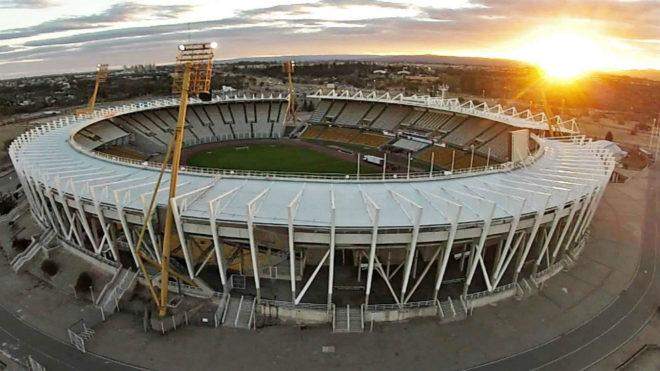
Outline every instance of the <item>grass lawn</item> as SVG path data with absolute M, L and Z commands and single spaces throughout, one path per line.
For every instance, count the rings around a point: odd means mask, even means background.
M 315 173 L 331 173 L 352 174 L 356 173 L 356 162 L 338 158 L 307 148 L 294 145 L 282 144 L 252 144 L 244 147 L 221 147 L 197 153 L 190 157 L 186 163 L 191 166 L 228 169 L 296 172 Z M 361 173 L 379 173 L 378 168 L 361 163 Z

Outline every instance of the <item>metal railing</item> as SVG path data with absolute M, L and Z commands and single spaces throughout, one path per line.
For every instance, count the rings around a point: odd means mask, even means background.
M 360 307 L 360 317 L 361 315 L 360 321 L 361 331 L 364 332 L 364 328 L 365 318 L 364 320 L 365 314 L 365 306 L 363 303 Z M 349 324 L 349 328 L 350 330 L 350 326 Z
M 273 300 L 267 299 L 260 299 L 260 305 L 265 306 L 270 306 L 283 308 L 296 309 L 303 309 L 323 311 L 328 311 L 328 304 L 306 303 L 300 303 L 296 304 L 292 302 L 288 301 Z
M 470 294 L 464 296 L 464 299 L 468 302 L 481 298 L 485 297 L 499 293 L 508 291 L 514 289 L 518 289 L 518 285 L 515 281 L 506 285 L 502 285 L 497 287 L 490 291 L 488 290 Z
M 27 248 L 22 252 L 18 254 L 10 261 L 10 265 L 15 272 L 17 272 L 22 268 L 24 264 L 31 260 L 42 248 L 42 246 L 39 238 L 31 237 L 31 242 Z
M 250 312 L 250 317 L 248 323 L 248 328 L 252 328 L 256 329 L 256 307 L 257 297 L 253 298 L 252 306 Z
M 169 281 L 168 284 L 169 290 L 175 292 L 179 294 L 196 294 L 194 295 L 206 294 L 206 291 L 198 287 L 179 282 L 175 282 Z M 209 295 L 203 295 L 206 296 L 211 296 Z
M 461 113 L 484 118 L 524 128 L 547 130 L 550 124 L 555 125 L 562 132 L 570 134 L 580 133 L 580 129 L 575 119 L 565 120 L 558 116 L 548 118 L 543 112 L 535 113 L 528 109 L 519 112 L 515 107 L 505 108 L 500 105 L 490 106 L 485 102 L 477 104 L 470 100 L 462 103 L 456 98 L 443 99 L 439 97 L 435 97 L 420 95 L 405 96 L 401 93 L 393 96 L 388 92 L 378 92 L 374 91 L 366 93 L 361 91 L 350 91 L 346 90 L 339 92 L 332 90 L 325 94 L 321 88 L 315 93 L 307 96 L 311 98 L 326 99 L 357 100 L 414 106 L 428 108 L 434 108 L 457 113 Z
M 391 181 L 403 182 L 408 181 L 424 181 L 436 179 L 447 179 L 509 171 L 529 165 L 539 157 L 529 156 L 524 162 L 518 163 L 509 162 L 493 165 L 459 169 L 451 171 L 438 170 L 432 171 L 413 172 L 409 173 L 405 172 L 380 174 L 365 174 L 315 173 L 253 170 L 223 169 L 189 166 L 180 166 L 180 173 L 191 175 L 198 175 L 214 177 L 264 179 L 272 180 L 281 179 L 285 180 L 296 179 L 327 181 L 357 182 L 370 181 L 374 182 Z M 158 169 L 162 168 L 162 163 L 153 161 L 144 161 L 121 157 L 87 149 L 74 141 L 70 141 L 70 145 L 80 153 L 105 161 L 146 169 Z M 171 171 L 171 166 L 167 165 L 166 171 Z
M 113 267 L 118 268 L 121 266 L 120 263 L 106 258 L 100 254 L 97 254 L 91 251 L 81 248 L 76 245 L 69 242 L 63 239 L 58 236 L 58 242 L 71 248 L 83 253 L 88 256 L 107 264 Z
M 70 145 L 80 153 L 103 160 L 141 168 L 159 169 L 162 164 L 155 162 L 134 160 L 101 153 L 85 148 L 71 138 L 79 130 L 96 121 L 118 115 L 150 109 L 174 106 L 178 104 L 178 99 L 166 98 L 98 110 L 89 115 L 79 116 L 67 116 L 41 126 L 21 135 L 10 147 L 10 153 L 12 157 L 20 147 L 35 137 L 49 131 L 67 126 L 73 126 L 68 140 Z M 216 169 L 196 167 L 182 167 L 181 172 L 200 175 L 266 179 L 290 179 L 350 181 L 383 181 L 383 174 L 370 174 L 366 175 L 348 174 L 298 173 L 238 170 L 234 169 Z M 490 166 L 485 166 L 462 169 L 451 172 L 444 171 L 405 173 L 395 173 L 385 174 L 385 181 L 403 181 L 461 177 L 479 174 L 508 171 L 531 164 L 542 154 L 543 146 L 539 138 L 533 135 L 540 144 L 537 152 L 518 164 L 509 162 Z M 215 97 L 212 102 L 252 100 L 259 97 L 235 96 Z M 282 97 L 276 98 L 271 96 L 270 99 L 283 99 Z M 192 99 L 194 104 L 197 100 Z
M 42 365 L 31 355 L 29 355 L 28 358 L 28 362 L 29 370 L 32 371 L 46 371 L 46 368 Z
M 228 293 L 227 292 L 226 300 L 220 323 L 224 323 L 226 319 L 227 313 L 229 308 L 231 297 L 232 296 Z
M 336 330 L 336 307 L 334 303 L 331 304 L 332 318 L 332 331 L 335 332 Z
M 391 303 L 393 304 L 370 304 L 365 307 L 366 310 L 372 312 L 393 310 L 418 308 L 429 307 L 435 306 L 435 300 L 427 300 L 425 301 L 409 302 L 401 304 Z
M 450 296 L 446 298 L 448 299 L 444 302 L 442 302 L 438 299 L 436 299 L 436 304 L 438 308 L 438 314 L 443 318 L 445 318 L 451 314 L 452 319 L 453 318 L 457 316 L 456 308 L 455 307 L 453 301 Z
M 195 312 L 191 310 L 187 310 L 181 312 L 175 313 L 170 316 L 170 320 L 172 324 L 171 329 L 169 326 L 166 328 L 164 320 L 160 320 L 161 331 L 163 335 L 172 330 L 176 330 L 183 325 L 190 325 L 190 314 Z
M 73 324 L 67 328 L 67 333 L 71 344 L 82 353 L 86 353 L 86 342 L 92 338 L 94 334 L 94 330 L 88 327 L 83 319 L 81 319 Z

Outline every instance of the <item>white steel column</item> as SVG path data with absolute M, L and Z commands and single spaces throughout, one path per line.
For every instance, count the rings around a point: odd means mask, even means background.
M 491 274 L 490 278 L 493 288 L 496 288 L 499 281 L 500 271 L 507 269 L 508 265 L 503 263 L 507 260 L 507 256 L 511 250 L 511 245 L 515 234 L 523 211 L 526 204 L 526 199 L 518 196 L 514 196 L 504 192 L 508 190 L 497 191 L 480 187 L 470 186 L 468 188 L 482 195 L 485 193 L 488 194 L 498 202 L 498 206 L 507 212 L 512 218 L 509 224 L 509 231 L 499 256 L 494 263 L 494 268 Z M 500 187 L 490 184 L 485 184 L 491 187 Z
M 467 295 L 469 287 L 472 281 L 475 272 L 478 264 L 480 266 L 487 286 L 488 290 L 492 292 L 492 287 L 483 259 L 482 253 L 490 228 L 496 207 L 495 203 L 484 199 L 483 201 L 485 201 L 491 204 L 490 209 L 487 213 L 483 223 L 481 235 L 478 243 L 475 249 L 473 249 L 474 255 L 466 277 L 463 292 L 463 296 Z
M 551 265 L 554 263 L 558 255 L 561 250 L 562 243 L 568 231 L 572 225 L 572 221 L 579 207 L 579 204 L 577 200 L 573 200 L 573 204 L 572 204 L 568 215 L 565 220 L 565 223 L 555 245 L 551 258 Z
M 416 248 L 418 240 L 420 225 L 423 212 L 423 207 L 400 194 L 391 190 L 389 192 L 404 213 L 413 225 L 413 229 L 411 235 L 411 241 L 409 245 L 408 252 L 405 262 L 403 280 L 400 295 L 400 301 L 403 302 L 406 294 L 411 272 L 412 265 L 417 251 Z M 409 211 L 403 206 L 402 201 L 409 205 L 413 210 Z
M 247 224 L 249 240 L 250 249 L 252 265 L 254 277 L 254 281 L 256 292 L 256 299 L 258 303 L 261 299 L 261 293 L 259 273 L 256 242 L 254 236 L 254 215 L 256 211 L 257 202 L 265 196 L 270 189 L 267 188 L 262 191 L 250 201 L 247 203 L 246 208 Z
M 445 275 L 446 269 L 453 246 L 454 241 L 462 211 L 462 206 L 458 204 L 455 204 L 456 210 L 452 217 L 447 242 L 442 257 L 442 261 L 439 261 L 439 267 L 434 288 L 433 300 L 437 300 L 438 294 L 440 288 Z
M 193 265 L 193 258 L 188 247 L 182 219 L 181 217 L 181 213 L 186 211 L 189 206 L 204 195 L 207 191 L 213 187 L 217 179 L 215 179 L 210 184 L 186 193 L 178 195 L 170 200 L 170 207 L 178 234 L 179 241 L 183 250 L 184 256 L 190 279 L 194 279 L 196 275 Z
M 362 196 L 368 213 L 372 221 L 372 228 L 371 245 L 369 254 L 367 278 L 365 298 L 365 305 L 369 305 L 369 300 L 372 283 L 375 257 L 377 244 L 379 221 L 380 207 L 365 193 L 361 191 Z
M 297 210 L 299 206 L 299 201 L 304 189 L 303 187 L 296 195 L 287 206 L 288 237 L 289 258 L 290 274 L 291 298 L 292 302 L 296 304 L 296 283 L 295 276 L 296 278 L 295 261 L 294 226 L 293 224 Z
M 532 275 L 536 274 L 542 261 L 543 256 L 546 252 L 548 248 L 560 219 L 565 206 L 567 203 L 570 192 L 567 188 L 565 191 L 565 196 L 563 202 L 557 208 L 554 214 L 553 220 L 549 231 L 546 237 L 543 245 L 536 260 L 533 270 Z
M 417 193 L 426 200 L 433 209 L 441 214 L 449 223 L 449 229 L 445 247 L 441 259 L 438 260 L 438 265 L 437 276 L 435 281 L 433 299 L 437 299 L 438 292 L 442 283 L 453 245 L 458 226 L 462 212 L 463 206 L 436 194 L 426 192 L 416 189 Z M 406 299 L 406 303 L 415 291 L 416 287 L 413 287 Z M 420 283 L 424 273 L 418 280 Z M 442 220 L 442 225 L 446 222 Z
M 225 199 L 234 196 L 240 187 L 237 187 L 209 201 L 208 205 L 209 211 L 209 219 L 211 227 L 212 236 L 218 268 L 224 292 L 228 292 L 229 288 L 226 275 L 226 266 L 222 249 L 221 243 L 219 239 L 217 221 L 217 212 L 222 210 L 229 202 L 225 203 L 223 207 L 217 209 L 219 203 Z
M 545 198 L 545 202 L 539 203 L 542 205 L 537 211 L 535 219 L 534 224 L 531 231 L 526 245 L 523 251 L 520 261 L 519 261 L 514 274 L 514 282 L 517 282 L 518 277 L 522 269 L 528 254 L 534 241 L 549 201 L 552 195 L 547 194 Z
M 308 289 L 320 270 L 330 254 L 330 250 L 328 249 L 321 260 L 319 262 L 316 267 L 312 273 L 312 274 L 301 290 L 299 294 L 295 299 L 294 297 L 294 305 L 295 305 L 299 304 Z
M 57 226 L 48 211 L 48 207 L 46 206 L 46 202 L 39 186 L 38 179 L 32 178 L 34 192 L 37 196 L 38 212 L 39 215 L 44 222 L 47 222 L 54 228 L 58 227 Z
M 46 196 L 50 202 L 53 213 L 54 214 L 59 225 L 62 233 L 62 237 L 66 238 L 68 232 L 66 229 L 66 227 L 62 217 L 57 207 L 57 205 L 54 199 L 53 194 L 53 189 L 49 187 L 45 188 Z
M 80 198 L 72 180 L 70 177 L 69 182 L 69 187 L 74 197 L 74 201 L 78 210 L 79 214 L 79 218 L 84 231 L 86 234 L 95 252 L 98 254 L 100 253 L 100 247 L 92 232 L 91 227 L 88 222 L 86 213 L 82 204 Z
M 589 208 L 595 200 L 596 196 L 598 192 L 598 186 L 592 188 L 591 192 L 582 200 L 580 212 L 575 223 L 572 227 L 571 231 L 567 240 L 563 248 L 563 251 L 567 251 L 573 242 L 577 232 L 582 224 L 583 220 L 585 219 L 586 213 Z
M 56 177 L 55 181 L 61 201 L 61 204 L 69 223 L 70 230 L 69 233 L 73 233 L 74 237 L 75 237 L 79 247 L 84 249 L 84 243 L 82 238 L 79 234 L 74 218 L 71 213 L 69 209 L 68 201 L 65 195 L 67 195 L 62 190 L 58 180 Z
M 611 155 L 608 155 L 607 162 L 607 172 L 602 178 L 601 184 L 600 191 L 597 196 L 595 203 L 589 213 L 587 221 L 583 225 L 579 233 L 580 236 L 582 236 L 590 224 L 592 219 L 594 216 L 599 204 L 601 199 L 605 192 L 606 187 L 616 164 Z
M 331 186 L 330 193 L 330 213 L 331 211 L 330 220 L 330 260 L 329 267 L 328 290 L 328 298 L 327 300 L 329 310 L 331 308 L 332 302 L 334 275 L 335 264 L 334 261 L 335 256 L 336 220 L 336 211 L 334 190 Z
M 36 180 L 32 177 L 31 172 L 29 176 L 26 172 L 25 180 L 29 191 L 33 196 L 33 212 L 39 216 L 41 220 L 46 221 L 46 216 L 44 211 L 43 200 L 42 196 L 38 190 L 38 184 Z

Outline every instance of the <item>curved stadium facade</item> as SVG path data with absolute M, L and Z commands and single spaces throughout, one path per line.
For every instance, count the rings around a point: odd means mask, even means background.
M 184 168 L 172 203 L 180 245 L 174 252 L 174 263 L 200 286 L 187 288 L 190 295 L 210 295 L 211 290 L 254 298 L 255 308 L 266 314 L 273 306 L 297 319 L 334 322 L 339 307 L 354 306 L 363 321 L 399 319 L 411 315 L 437 314 L 448 318 L 488 301 L 519 294 L 556 273 L 576 258 L 615 164 L 612 156 L 578 133 L 574 121 L 551 120 L 565 135 L 545 138 L 549 123 L 545 115 L 447 99 L 320 91 L 307 97 L 318 101 L 305 129 L 294 131 L 299 137 L 315 139 L 349 130 L 353 142 L 380 147 L 403 139 L 424 145 L 407 149 L 421 155 L 432 153 L 436 167 L 424 172 L 405 172 L 364 175 L 313 174 Z M 110 144 L 129 144 L 161 153 L 170 141 L 176 121 L 177 99 L 162 99 L 96 110 L 92 115 L 62 118 L 26 132 L 12 144 L 9 151 L 35 217 L 45 228 L 53 229 L 64 246 L 96 258 L 102 264 L 135 269 L 135 245 L 161 165 L 101 152 Z M 285 141 L 284 113 L 288 98 L 280 96 L 222 96 L 209 102 L 191 101 L 186 132 L 186 146 L 237 140 L 276 139 Z M 149 237 L 144 251 L 158 260 L 168 183 L 166 174 L 158 198 L 156 216 L 148 222 Z M 511 153 L 511 132 L 528 129 L 528 153 Z M 458 150 L 470 165 L 453 168 L 459 158 L 452 154 L 450 168 L 447 148 Z

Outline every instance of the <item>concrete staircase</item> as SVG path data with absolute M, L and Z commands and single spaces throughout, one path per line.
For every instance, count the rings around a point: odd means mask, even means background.
M 359 308 L 352 308 L 348 305 L 344 307 L 335 308 L 333 322 L 333 332 L 338 333 L 360 333 L 364 331 L 364 321 L 361 309 Z
M 467 318 L 467 313 L 466 309 L 463 304 L 460 300 L 453 300 L 449 296 L 446 301 L 437 301 L 438 310 L 438 314 L 443 322 L 459 321 Z
M 138 273 L 124 268 L 120 268 L 112 279 L 102 290 L 95 304 L 101 309 L 106 317 L 112 314 L 116 311 L 118 304 L 127 292 L 131 291 L 135 286 L 137 279 Z
M 47 247 L 55 237 L 55 232 L 52 230 L 47 230 L 41 235 L 37 238 L 33 238 L 31 243 L 26 249 L 26 250 L 16 255 L 10 262 L 12 269 L 17 273 L 30 261 L 36 256 L 38 252 Z
M 223 326 L 226 327 L 249 329 L 253 328 L 255 320 L 255 314 L 256 298 L 244 296 L 239 297 L 230 297 L 227 306 L 223 320 Z

